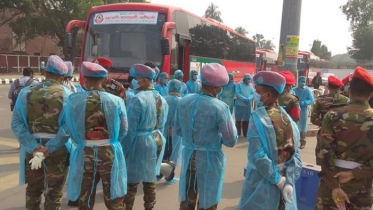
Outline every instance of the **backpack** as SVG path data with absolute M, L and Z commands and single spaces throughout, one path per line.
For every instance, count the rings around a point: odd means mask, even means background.
M 12 94 L 12 101 L 11 106 L 11 110 L 12 112 L 16 103 L 16 101 L 20 92 L 23 88 L 31 85 L 33 81 L 33 79 L 31 78 L 26 82 L 25 86 L 21 86 L 18 78 L 16 81 L 15 79 L 14 84 L 15 82 L 15 87 L 16 87 Z

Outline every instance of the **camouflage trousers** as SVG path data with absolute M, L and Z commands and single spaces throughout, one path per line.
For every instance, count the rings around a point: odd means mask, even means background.
M 187 193 L 186 191 L 187 200 L 180 203 L 180 207 L 179 210 L 195 210 L 196 204 L 198 210 L 217 210 L 217 204 L 212 206 L 207 209 L 200 208 L 198 204 L 198 182 L 196 186 L 196 188 L 192 187 L 188 189 L 188 187 L 186 187 Z M 184 183 L 195 183 L 196 179 L 196 166 L 195 159 L 196 153 L 195 151 L 189 163 L 189 165 L 186 174 L 186 182 Z
M 247 135 L 248 128 L 249 122 L 250 121 L 236 121 L 236 128 L 239 136 L 241 136 L 241 128 L 242 130 L 242 135 L 246 137 Z
M 346 210 L 370 210 L 373 202 L 373 198 L 371 193 L 372 189 L 372 181 L 363 180 L 359 181 L 355 180 L 345 184 L 341 184 L 341 187 L 345 192 L 348 196 L 351 203 L 350 204 L 346 203 Z M 316 198 L 315 210 L 338 210 L 338 209 L 331 196 L 332 190 L 326 187 L 325 183 L 321 179 L 318 189 L 317 193 Z
M 143 186 L 144 198 L 143 196 L 145 210 L 150 210 L 154 208 L 156 201 L 156 184 L 153 182 L 142 182 Z M 132 210 L 133 208 L 136 194 L 139 183 L 128 183 L 127 186 L 127 193 L 124 199 L 124 203 L 126 204 L 126 210 Z M 163 142 L 158 133 L 156 137 L 155 137 L 157 145 L 157 159 L 158 159 L 162 150 L 163 144 Z
M 98 183 L 101 179 L 103 187 L 104 201 L 107 209 L 112 210 L 125 210 L 125 205 L 123 202 L 124 197 L 118 198 L 114 200 L 110 199 L 111 171 L 114 159 L 114 154 L 111 145 L 106 146 L 100 146 L 96 148 L 86 147 L 84 149 L 85 153 L 84 164 L 84 168 L 83 179 L 81 187 L 81 193 L 79 197 L 79 210 L 84 210 L 93 209 L 95 201 L 96 192 L 96 188 Z M 97 150 L 97 169 L 95 173 L 95 150 Z
M 44 210 L 56 210 L 60 209 L 61 203 L 62 193 L 62 189 L 66 180 L 67 170 L 66 162 L 68 154 L 67 148 L 63 147 L 55 152 L 50 154 L 44 161 L 44 163 L 40 169 L 36 170 L 31 170 L 31 165 L 30 167 L 29 161 L 33 158 L 33 154 L 26 154 L 25 178 L 27 183 L 26 192 L 26 210 L 37 210 L 41 209 L 41 197 L 47 186 L 47 190 L 44 195 L 45 197 Z M 44 175 L 44 169 L 46 173 Z
M 306 134 L 308 133 L 304 132 L 300 132 L 300 143 L 302 144 L 306 144 Z

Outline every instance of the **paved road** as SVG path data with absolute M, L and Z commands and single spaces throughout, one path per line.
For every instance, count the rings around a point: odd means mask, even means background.
M 23 210 L 25 202 L 25 186 L 18 186 L 18 176 L 19 162 L 18 143 L 13 134 L 10 128 L 11 114 L 9 107 L 9 101 L 6 96 L 10 85 L 0 85 L 0 210 Z M 227 158 L 227 163 L 223 189 L 222 196 L 222 202 L 217 209 L 221 210 L 235 210 L 239 201 L 244 180 L 243 173 L 243 169 L 247 162 L 247 150 L 248 144 L 245 138 L 240 138 L 235 148 L 223 148 Z M 161 181 L 157 183 L 157 202 L 155 210 L 173 210 L 178 209 L 178 185 L 165 186 Z M 314 149 L 316 142 L 316 138 L 309 138 L 306 149 L 302 150 L 302 161 L 315 164 Z M 96 198 L 96 202 L 95 209 L 106 209 L 103 200 L 102 188 L 99 183 L 98 192 Z M 140 188 L 136 197 L 134 210 L 139 210 L 143 209 L 143 202 L 142 200 L 143 194 Z M 62 209 L 77 209 L 67 207 L 66 192 L 65 188 L 62 203 Z

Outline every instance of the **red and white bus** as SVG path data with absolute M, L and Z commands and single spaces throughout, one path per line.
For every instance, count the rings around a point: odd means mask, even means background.
M 256 70 L 257 72 L 271 69 L 274 65 L 275 67 L 276 63 L 278 55 L 277 53 L 271 50 L 265 49 L 257 49 L 256 52 Z
M 299 78 L 301 76 L 308 78 L 309 66 L 311 58 L 311 52 L 303 51 L 299 51 L 298 54 L 298 63 L 297 65 Z
M 233 72 L 236 81 L 240 80 L 246 72 L 254 75 L 256 62 L 256 45 L 254 41 L 237 33 L 230 28 L 214 20 L 203 18 L 177 7 L 143 3 L 121 3 L 91 7 L 86 21 L 72 20 L 66 27 L 65 41 L 66 47 L 71 47 L 71 30 L 75 27 L 84 27 L 84 34 L 81 55 L 81 61 L 90 61 L 98 57 L 104 57 L 112 60 L 113 64 L 110 74 L 112 78 L 120 80 L 127 86 L 128 69 L 134 64 L 138 63 L 153 62 L 160 70 L 172 76 L 177 69 L 181 69 L 185 73 L 184 81 L 188 80 L 190 70 L 199 70 L 207 63 L 216 62 L 224 65 L 229 73 Z

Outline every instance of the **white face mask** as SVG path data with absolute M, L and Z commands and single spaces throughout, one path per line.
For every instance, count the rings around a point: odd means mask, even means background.
M 266 94 L 268 93 L 266 93 L 262 95 L 261 95 L 255 91 L 253 95 L 253 98 L 257 107 L 259 107 L 263 106 L 264 102 L 268 100 L 268 98 L 262 102 L 261 99 L 262 96 Z

